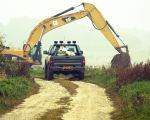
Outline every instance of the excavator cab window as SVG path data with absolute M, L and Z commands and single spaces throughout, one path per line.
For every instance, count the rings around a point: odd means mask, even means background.
M 34 46 L 30 52 L 29 51 L 29 56 L 32 57 L 33 61 L 39 61 L 41 63 L 42 56 L 41 51 L 41 42 L 38 42 L 38 44 Z
M 30 56 L 34 56 L 36 52 L 37 48 L 35 45 L 34 49 L 33 47 L 29 54 Z

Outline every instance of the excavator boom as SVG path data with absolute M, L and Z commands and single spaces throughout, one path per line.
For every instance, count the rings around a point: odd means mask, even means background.
M 95 27 L 99 30 L 114 47 L 120 54 L 122 52 L 120 48 L 121 47 L 117 41 L 111 30 L 112 29 L 114 31 L 112 27 L 110 25 L 105 19 L 101 13 L 94 5 L 87 3 L 83 3 L 80 5 L 83 5 L 84 9 L 85 10 L 74 13 L 66 15 L 63 15 L 64 14 L 70 11 L 75 9 L 75 7 L 72 7 L 62 12 L 57 14 L 50 18 L 44 20 L 37 25 L 31 33 L 28 39 L 27 43 L 24 48 L 24 52 L 29 52 L 34 46 L 38 41 L 41 41 L 43 35 L 51 30 L 52 30 L 59 27 L 74 21 L 82 18 L 88 16 L 89 18 L 92 22 Z M 63 16 L 61 16 L 62 14 Z
M 25 51 L 23 52 L 29 52 L 34 46 L 38 41 L 41 41 L 43 35 L 50 31 L 51 30 L 52 30 L 59 27 L 74 21 L 82 18 L 86 16 L 87 16 L 88 12 L 84 11 L 79 11 L 81 12 L 77 12 L 72 14 L 65 15 L 63 16 L 53 17 L 46 19 L 37 25 L 31 33 L 29 37 L 26 45 L 25 45 L 23 50 Z

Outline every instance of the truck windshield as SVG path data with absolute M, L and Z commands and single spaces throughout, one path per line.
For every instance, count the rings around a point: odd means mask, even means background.
M 67 44 L 63 45 L 54 45 L 52 49 L 51 48 L 51 53 L 54 55 L 61 55 L 62 56 L 67 55 L 72 56 L 79 55 L 79 53 L 76 45 L 70 45 Z

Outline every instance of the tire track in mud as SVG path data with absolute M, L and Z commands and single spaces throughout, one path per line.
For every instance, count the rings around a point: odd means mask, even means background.
M 63 115 L 63 120 L 111 120 L 111 118 L 110 114 L 114 109 L 111 102 L 107 96 L 105 92 L 105 89 L 98 86 L 94 84 L 77 81 L 76 81 L 72 83 L 74 83 L 78 85 L 77 92 L 76 96 L 74 96 L 73 95 L 70 107 L 71 106 L 69 111 Z
M 29 97 L 30 98 L 25 99 L 23 103 L 18 106 L 13 110 L 10 112 L 3 115 L 0 119 L 1 120 L 34 120 L 38 119 L 42 116 L 50 109 L 56 109 L 61 107 L 63 105 L 58 105 L 56 102 L 60 100 L 61 98 L 66 97 L 70 97 L 70 95 L 68 91 L 58 83 L 56 83 L 52 81 L 48 81 L 40 79 L 35 79 L 35 80 L 40 86 L 40 88 L 39 93 L 36 94 Z
M 60 109 L 63 107 L 68 110 L 60 114 L 60 117 L 64 120 L 110 120 L 111 118 L 110 114 L 114 109 L 111 102 L 107 96 L 105 92 L 105 89 L 98 86 L 94 84 L 82 82 L 80 81 L 70 81 L 70 83 L 64 80 L 64 83 L 61 83 L 61 79 L 54 81 L 48 81 L 36 78 L 35 80 L 40 86 L 40 88 L 39 93 L 35 94 L 24 100 L 24 102 L 16 107 L 15 109 L 10 112 L 3 115 L 0 119 L 1 120 L 35 120 L 39 119 L 43 116 L 50 112 L 55 112 Z M 62 104 L 57 101 L 64 100 L 61 98 L 68 98 L 69 102 L 69 104 Z M 71 88 L 71 82 L 75 91 L 69 91 Z M 72 92 L 76 92 L 75 94 L 71 94 Z M 54 120 L 50 118 L 49 118 L 47 119 Z

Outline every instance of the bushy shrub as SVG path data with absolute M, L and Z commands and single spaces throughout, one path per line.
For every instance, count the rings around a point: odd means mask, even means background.
M 124 69 L 121 70 L 117 72 L 117 84 L 121 86 L 122 85 L 124 85 L 132 83 L 136 81 L 146 80 L 150 80 L 150 61 L 148 61 L 148 62 L 144 64 L 145 63 L 141 63 L 134 65 L 131 67 Z
M 28 63 L 24 62 L 19 63 L 16 61 L 17 62 L 13 61 L 10 61 L 6 59 L 4 55 L 0 54 L 0 72 L 5 72 L 7 76 L 27 76 L 31 75 L 29 73 L 30 65 Z M 0 37 L 0 53 L 5 49 L 8 47 L 4 46 L 3 41 L 4 38 L 1 34 Z
M 6 63 L 5 68 L 5 72 L 7 76 L 30 76 L 30 66 L 27 62 L 23 62 L 19 63 L 16 61 L 17 62 L 12 62 L 10 61 Z

